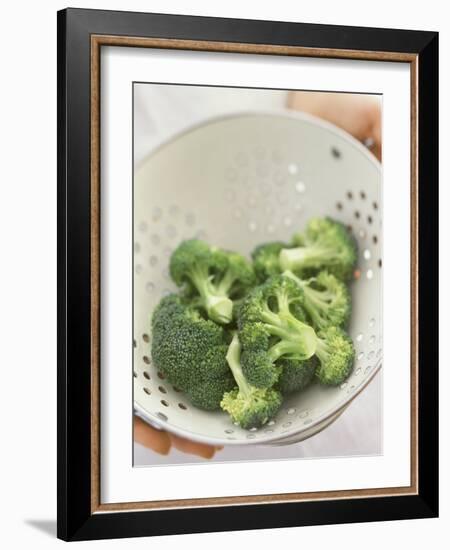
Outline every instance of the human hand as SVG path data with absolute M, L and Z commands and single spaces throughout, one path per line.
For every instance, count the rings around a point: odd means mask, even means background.
M 359 94 L 316 92 L 296 92 L 289 92 L 287 104 L 288 108 L 305 112 L 330 122 L 348 132 L 361 142 L 365 143 L 376 157 L 381 161 L 381 109 L 378 100 L 372 96 Z
M 154 451 L 159 454 L 165 455 L 169 454 L 171 448 L 173 447 L 184 453 L 195 455 L 207 459 L 212 459 L 216 451 L 223 448 L 190 441 L 165 431 L 154 428 L 136 416 L 134 416 L 134 441 Z

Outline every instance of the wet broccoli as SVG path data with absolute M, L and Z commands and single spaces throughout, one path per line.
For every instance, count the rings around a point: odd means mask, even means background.
M 233 300 L 242 298 L 255 282 L 255 277 L 252 265 L 240 254 L 223 250 L 196 239 L 190 239 L 182 242 L 172 254 L 170 261 L 170 274 L 177 286 L 184 286 L 185 294 L 190 296 L 193 305 L 197 305 L 205 310 L 209 318 L 218 323 L 223 324 L 229 324 L 233 317 Z
M 357 258 L 356 242 L 344 225 L 329 218 L 315 218 L 310 220 L 304 233 L 294 235 L 291 247 L 280 250 L 279 259 L 281 271 L 289 270 L 301 276 L 309 276 L 325 269 L 343 281 L 348 281 L 352 276 Z
M 229 414 L 233 422 L 245 429 L 257 428 L 262 426 L 276 414 L 280 407 L 282 402 L 281 393 L 275 389 L 271 388 L 257 388 L 249 384 L 244 375 L 242 369 L 240 362 L 241 346 L 239 342 L 238 336 L 235 332 L 227 353 L 226 358 L 237 385 L 237 387 L 230 391 L 225 393 L 220 404 L 223 410 Z
M 253 264 L 256 276 L 259 282 L 263 282 L 268 278 L 281 272 L 279 257 L 281 250 L 290 246 L 282 241 L 276 241 L 274 242 L 264 243 L 255 248 L 252 253 Z
M 354 349 L 350 338 L 341 330 L 335 327 L 326 328 L 317 333 L 313 328 L 304 322 L 302 313 L 305 301 L 304 291 L 292 278 L 285 275 L 279 275 L 270 278 L 264 283 L 250 292 L 241 306 L 238 323 L 239 329 L 239 337 L 243 347 L 241 362 L 244 374 L 252 385 L 262 388 L 272 387 L 280 380 L 283 369 L 281 358 L 290 360 L 290 369 L 296 363 L 300 369 L 301 364 L 315 355 L 318 361 L 317 374 L 319 381 L 325 384 L 336 385 L 342 382 L 349 374 L 353 365 Z
M 186 393 L 193 405 L 203 409 L 210 410 L 218 409 L 224 392 L 231 390 L 235 385 L 233 377 L 230 372 L 226 359 L 229 337 L 222 327 L 209 320 L 203 318 L 198 310 L 187 303 L 183 298 L 176 295 L 170 295 L 163 298 L 154 311 L 152 319 L 152 359 L 154 364 L 167 378 L 170 383 Z
M 278 364 L 281 369 L 279 378 L 276 387 L 280 390 L 282 394 L 287 394 L 303 390 L 313 381 L 318 362 L 317 357 L 314 356 L 304 361 L 299 361 L 283 358 L 279 360 Z
M 278 359 L 285 357 L 298 362 L 303 362 L 314 355 L 316 348 L 316 335 L 312 327 L 303 322 L 304 315 L 301 307 L 304 301 L 304 293 L 300 286 L 290 278 L 282 275 L 278 275 L 270 278 L 264 283 L 251 291 L 242 304 L 238 321 L 240 339 L 243 345 L 242 362 L 244 373 L 250 382 L 257 387 L 271 387 L 279 380 L 281 369 Z
M 290 271 L 285 271 L 284 275 L 291 277 L 302 289 L 304 293 L 304 301 L 303 306 L 308 318 L 315 330 L 322 330 L 330 326 L 341 327 L 345 327 L 349 319 L 351 311 L 351 298 L 347 286 L 333 275 L 324 271 L 320 272 L 317 276 L 304 280 L 297 277 Z

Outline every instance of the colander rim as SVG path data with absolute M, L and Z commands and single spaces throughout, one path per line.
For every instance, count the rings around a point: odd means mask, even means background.
M 135 173 L 137 173 L 151 158 L 163 149 L 179 139 L 183 138 L 189 134 L 208 126 L 216 123 L 223 122 L 233 119 L 266 116 L 270 116 L 308 122 L 332 133 L 336 134 L 348 142 L 357 149 L 381 172 L 382 166 L 380 162 L 366 146 L 346 131 L 330 122 L 324 120 L 317 116 L 302 112 L 280 108 L 278 109 L 273 108 L 271 109 L 261 109 L 237 111 L 215 115 L 200 120 L 164 139 L 153 147 L 139 162 L 135 164 Z
M 357 396 L 364 390 L 380 371 L 382 367 L 382 357 L 373 368 L 372 372 L 354 393 L 350 394 L 339 406 L 330 410 L 326 411 L 317 417 L 314 421 L 300 429 L 295 427 L 291 430 L 287 430 L 282 433 L 269 436 L 252 439 L 242 439 L 235 440 L 231 439 L 206 436 L 175 426 L 168 421 L 161 421 L 156 416 L 149 412 L 135 400 L 134 403 L 134 409 L 143 420 L 153 427 L 160 429 L 169 431 L 174 434 L 197 442 L 212 445 L 231 446 L 263 445 L 269 443 L 273 443 L 279 440 L 283 440 L 310 430 L 335 415 L 340 411 L 350 405 Z

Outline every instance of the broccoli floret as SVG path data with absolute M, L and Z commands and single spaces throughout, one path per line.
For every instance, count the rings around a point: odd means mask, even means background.
M 318 362 L 317 357 L 314 356 L 309 359 L 304 361 L 297 361 L 290 359 L 286 359 L 282 358 L 279 362 L 279 366 L 281 367 L 281 373 L 276 387 L 284 394 L 287 394 L 303 390 L 312 382 Z
M 351 338 L 341 329 L 334 327 L 329 327 L 318 334 L 318 342 L 316 355 L 320 363 L 317 369 L 316 374 L 320 382 L 323 384 L 335 386 L 341 384 L 349 375 L 352 370 L 353 366 L 355 352 Z
M 317 345 L 317 339 L 314 329 L 303 322 L 302 306 L 304 301 L 304 294 L 302 288 L 290 278 L 282 275 L 272 277 L 261 285 L 255 288 L 248 294 L 241 307 L 238 323 L 239 329 L 239 336 L 243 345 L 242 366 L 245 375 L 250 383 L 258 387 L 272 387 L 278 380 L 282 371 L 277 359 L 284 357 L 297 361 L 305 361 L 314 355 Z
M 280 273 L 281 271 L 279 260 L 279 255 L 282 249 L 290 247 L 285 242 L 276 241 L 274 242 L 264 243 L 255 248 L 252 253 L 253 264 L 256 276 L 259 282 L 263 282 L 269 277 Z
M 290 270 L 302 276 L 308 276 L 322 270 L 326 270 L 334 275 L 339 279 L 345 281 L 349 280 L 352 276 L 357 257 L 356 242 L 344 225 L 329 218 L 317 218 L 310 220 L 304 233 L 293 236 L 292 247 L 281 249 L 279 256 L 281 271 Z
M 351 311 L 351 298 L 347 286 L 333 275 L 324 271 L 320 272 L 317 276 L 306 280 L 302 280 L 289 271 L 283 273 L 290 277 L 300 285 L 304 292 L 304 302 L 303 306 L 312 325 L 315 330 L 322 330 L 330 326 L 341 327 L 345 327 L 349 319 Z
M 282 398 L 280 392 L 272 388 L 257 388 L 249 384 L 243 373 L 240 361 L 241 346 L 239 342 L 238 336 L 235 332 L 227 353 L 226 358 L 237 385 L 237 388 L 225 393 L 221 402 L 221 406 L 224 411 L 228 412 L 233 422 L 245 429 L 257 428 L 262 426 L 276 414 L 280 407 L 282 402 Z
M 152 319 L 152 359 L 155 365 L 167 378 L 170 383 L 186 393 L 188 397 L 195 406 L 209 410 L 218 409 L 224 392 L 232 389 L 235 384 L 226 360 L 229 339 L 223 328 L 210 320 L 204 319 L 198 310 L 189 304 L 181 297 L 174 295 L 170 295 L 163 298 L 154 311 Z
M 243 348 L 241 363 L 244 374 L 251 385 L 263 388 L 272 387 L 280 380 L 283 370 L 283 362 L 278 359 L 288 359 L 298 364 L 308 360 L 315 355 L 318 361 L 317 376 L 322 384 L 336 385 L 342 382 L 349 374 L 353 365 L 354 349 L 351 340 L 344 331 L 335 327 L 330 327 L 316 333 L 314 329 L 303 321 L 301 313 L 305 302 L 304 290 L 290 277 L 283 274 L 271 278 L 248 294 L 240 309 L 239 325 L 239 335 Z
M 233 318 L 233 300 L 241 298 L 255 282 L 255 277 L 252 265 L 241 255 L 211 246 L 201 240 L 191 239 L 182 242 L 173 253 L 170 260 L 170 274 L 176 285 L 185 287 L 185 293 L 193 298 L 196 305 L 204 308 L 209 318 L 220 324 L 228 324 Z

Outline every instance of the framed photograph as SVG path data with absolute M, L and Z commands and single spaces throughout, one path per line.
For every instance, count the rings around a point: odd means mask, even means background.
M 438 34 L 433 32 L 351 27 L 76 9 L 58 12 L 58 538 L 76 540 L 434 517 L 438 516 L 438 175 Z

